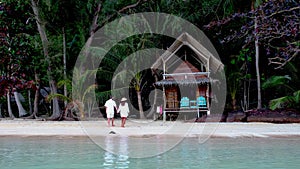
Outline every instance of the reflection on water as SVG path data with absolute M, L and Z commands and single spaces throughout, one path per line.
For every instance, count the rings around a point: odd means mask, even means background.
M 124 169 L 129 168 L 129 162 L 130 164 L 128 153 L 128 137 L 119 137 L 119 139 L 114 139 L 114 137 L 113 137 L 107 136 L 109 137 L 105 137 L 105 148 L 106 152 L 104 154 L 104 159 L 103 166 L 105 169 L 109 169 L 113 167 L 116 168 Z M 116 153 L 117 151 L 117 154 L 116 155 L 112 153 Z
M 98 137 L 93 139 L 93 142 L 98 145 L 104 150 L 110 152 L 111 154 L 120 155 L 120 154 L 128 157 L 129 158 L 142 158 L 155 157 L 155 156 L 163 154 L 169 151 L 173 148 L 180 143 L 183 138 L 184 137 L 174 137 L 170 138 L 161 136 L 151 135 L 147 135 L 139 137 L 118 136 L 114 136 L 110 135 L 111 136 L 103 137 Z
M 196 138 L 191 138 L 185 139 L 173 149 L 159 155 L 145 158 L 131 158 L 130 154 L 134 148 L 130 144 L 134 143 L 130 137 L 107 136 L 109 137 L 102 137 L 103 143 L 106 147 L 106 151 L 99 147 L 88 139 L 84 138 L 61 138 L 49 137 L 45 138 L 37 137 L 24 138 L 16 137 L 6 138 L 0 137 L 0 169 L 104 169 L 122 168 L 145 169 L 151 169 L 155 168 L 160 169 L 231 169 L 235 168 L 252 169 L 252 168 L 259 169 L 280 169 L 284 168 L 293 169 L 300 169 L 299 161 L 300 153 L 300 138 L 238 138 L 234 139 L 216 138 L 210 139 L 203 144 L 199 144 Z M 159 150 L 160 148 L 164 149 L 164 146 L 160 147 L 158 146 L 162 138 L 155 139 L 141 139 L 136 144 L 144 143 L 144 149 L 142 151 L 147 152 L 153 149 Z M 154 143 L 149 141 L 155 141 Z

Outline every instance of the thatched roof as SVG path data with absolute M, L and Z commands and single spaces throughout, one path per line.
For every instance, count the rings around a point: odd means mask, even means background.
M 176 59 L 176 57 L 173 57 L 178 50 L 183 46 L 185 45 L 189 47 L 193 52 L 195 52 L 199 60 L 207 66 L 205 67 L 209 66 L 209 71 L 216 72 L 223 69 L 224 66 L 220 60 L 218 59 L 213 55 L 199 42 L 190 35 L 187 33 L 182 33 L 168 49 L 162 54 L 152 66 L 151 68 L 154 69 L 162 69 L 163 62 L 164 64 L 165 62 L 167 67 L 169 65 L 167 64 L 172 64 Z
M 186 86 L 189 85 L 202 85 L 210 83 L 210 79 L 208 78 L 198 78 L 200 79 L 186 80 L 181 80 L 167 79 L 159 81 L 156 82 L 155 85 L 159 86 L 163 86 L 180 85 Z

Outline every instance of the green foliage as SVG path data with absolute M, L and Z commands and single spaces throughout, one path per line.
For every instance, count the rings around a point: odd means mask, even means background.
M 275 109 L 286 108 L 294 108 L 298 109 L 300 108 L 299 103 L 300 105 L 300 90 L 297 91 L 292 94 L 294 95 L 288 96 L 286 96 L 271 100 L 269 105 L 270 109 L 275 110 Z
M 88 78 L 89 79 L 93 79 L 95 76 L 98 70 L 98 69 L 86 71 L 82 72 L 76 68 L 75 67 L 73 71 L 72 88 L 72 98 L 75 100 L 79 100 L 83 102 L 85 101 L 85 96 L 89 93 L 93 91 L 96 87 L 96 85 L 95 84 L 88 86 L 86 86 Z
M 232 99 L 233 98 L 235 99 L 237 91 L 241 88 L 241 83 L 242 77 L 243 79 L 242 73 L 238 72 L 231 72 L 227 77 L 228 85 L 228 89 Z
M 208 34 L 215 38 L 214 44 L 219 45 L 223 40 L 219 35 L 239 34 L 238 38 L 227 46 L 216 46 L 222 56 L 227 68 L 228 88 L 231 97 L 240 98 L 241 83 L 246 80 L 250 85 L 251 78 L 254 74 L 249 70 L 254 70 L 251 66 L 253 62 L 253 49 L 245 44 L 245 37 L 252 38 L 251 33 L 253 29 L 252 18 L 241 18 L 229 17 L 234 21 L 227 25 L 223 24 L 229 15 L 236 12 L 250 13 L 251 1 L 235 0 L 165 0 L 157 1 L 153 0 L 141 1 L 137 6 L 119 13 L 118 11 L 128 5 L 135 4 L 138 0 L 106 0 L 102 1 L 94 0 L 38 0 L 43 24 L 45 24 L 49 43 L 49 55 L 51 59 L 52 76 L 58 81 L 58 86 L 66 85 L 70 94 L 72 83 L 80 86 L 90 77 L 97 75 L 97 98 L 104 100 L 112 93 L 121 93 L 125 82 L 128 77 L 134 77 L 129 85 L 137 90 L 141 90 L 146 84 L 145 76 L 146 72 L 141 72 L 135 75 L 125 71 L 121 72 L 115 77 L 121 85 L 112 91 L 110 85 L 116 68 L 128 56 L 140 50 L 150 48 L 166 48 L 169 44 L 169 39 L 151 34 L 133 36 L 118 43 L 110 50 L 101 63 L 100 68 L 83 74 L 74 69 L 74 82 L 63 78 L 62 53 L 63 53 L 62 32 L 64 27 L 66 37 L 67 49 L 67 69 L 69 78 L 79 53 L 89 36 L 98 3 L 102 3 L 97 23 L 100 27 L 115 19 L 125 15 L 140 12 L 160 12 L 172 14 L 186 19 L 199 27 L 213 20 L 217 20 L 216 24 L 222 25 Z M 24 73 L 23 80 L 33 80 L 35 72 L 40 75 L 41 84 L 48 85 L 47 69 L 48 65 L 43 56 L 42 44 L 37 29 L 31 6 L 30 1 L 10 0 L 2 0 L 0 4 L 7 4 L 10 8 L 10 12 L 0 10 L 0 37 L 4 27 L 6 32 L 4 40 L 0 45 L 0 75 L 13 74 L 19 76 Z M 281 97 L 285 94 L 299 101 L 299 93 L 295 92 L 299 85 L 298 61 L 294 64 L 287 63 L 283 70 L 276 72 L 266 69 L 262 78 L 269 77 L 262 86 L 264 90 L 272 89 L 275 94 L 273 98 L 280 97 L 276 102 L 271 102 L 278 107 L 289 104 L 293 99 Z M 284 18 L 279 14 L 273 15 L 272 19 L 261 21 L 262 29 L 275 27 L 272 23 L 264 22 L 276 19 L 286 19 L 293 12 L 288 12 Z M 107 32 L 117 37 L 129 32 L 134 34 L 137 29 L 133 27 L 127 21 L 122 21 L 128 29 L 117 32 Z M 95 89 L 96 85 L 92 85 L 85 88 L 85 92 L 78 89 L 77 97 L 83 101 Z M 163 26 L 165 30 L 170 27 L 177 31 L 181 30 L 176 21 L 166 20 Z M 299 48 L 299 41 L 293 41 L 294 34 L 282 38 L 292 39 L 291 45 Z M 266 48 L 261 48 L 262 61 L 266 60 L 264 56 Z M 282 44 L 277 39 L 274 43 L 262 42 L 262 44 Z M 270 0 L 256 0 L 255 3 L 260 4 Z M 288 52 L 289 48 L 283 49 L 279 46 L 278 51 Z M 93 48 L 93 52 L 98 52 L 102 49 Z M 262 32 L 260 36 L 264 40 L 262 35 L 267 35 L 267 32 Z M 266 10 L 259 10 L 266 14 L 270 8 Z M 261 66 L 267 66 L 265 62 L 261 62 Z M 247 35 L 243 30 L 250 30 Z M 275 56 L 273 51 L 271 49 L 271 56 Z M 289 30 L 283 25 L 285 32 Z M 290 76 L 279 76 L 287 74 Z M 278 22 L 280 25 L 285 22 Z M 288 54 L 287 58 L 293 55 Z M 229 58 L 226 56 L 234 56 Z
M 270 109 L 274 110 L 277 109 L 284 108 L 290 106 L 290 104 L 292 101 L 292 97 L 290 96 L 284 96 L 286 97 L 282 97 L 275 99 L 271 100 L 269 104 Z
M 22 90 L 28 87 L 32 87 L 34 85 L 27 85 L 27 81 L 28 82 L 34 79 L 34 72 L 40 68 L 41 68 L 40 56 L 39 51 L 40 49 L 34 32 L 36 31 L 36 24 L 32 20 L 30 1 L 5 0 L 0 2 L 0 56 L 0 76 L 5 76 L 6 82 L 1 84 L 1 96 L 3 93 L 4 89 L 9 89 L 16 88 Z M 8 83 L 11 79 L 12 83 Z M 40 60 L 37 63 L 36 60 Z
M 67 87 L 67 91 L 69 94 L 72 90 L 72 83 L 70 79 L 65 79 L 58 81 L 57 85 L 58 87 L 59 88 L 63 88 L 61 87 L 65 86 Z
M 293 87 L 291 87 L 289 82 L 292 80 L 290 76 L 286 75 L 284 76 L 273 76 L 268 79 L 263 83 L 262 88 L 266 90 L 266 89 L 270 88 L 274 90 L 273 93 L 276 91 L 280 91 L 280 88 L 283 92 L 285 88 L 286 89 L 289 89 L 290 92 L 288 92 L 284 93 L 285 96 L 274 99 L 271 100 L 269 104 L 270 109 L 275 110 L 273 109 L 282 108 L 299 108 L 299 106 L 300 90 L 296 91 Z
M 56 93 L 58 94 L 52 94 L 48 95 L 47 100 L 49 102 L 55 98 L 58 98 L 64 101 L 68 101 L 68 102 L 72 101 L 72 99 L 68 97 L 63 95 L 64 94 L 60 94 Z
M 286 76 L 273 76 L 266 80 L 262 85 L 262 89 L 272 88 L 284 85 L 285 86 L 289 88 L 291 88 L 286 84 L 291 80 L 292 80 L 290 76 L 288 75 L 284 75 Z

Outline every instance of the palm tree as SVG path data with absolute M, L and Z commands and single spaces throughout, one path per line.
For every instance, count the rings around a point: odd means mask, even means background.
M 67 111 L 71 109 L 80 113 L 80 118 L 83 119 L 85 118 L 85 105 L 89 106 L 88 107 L 89 116 L 92 110 L 90 103 L 92 101 L 92 106 L 96 100 L 90 100 L 88 95 L 95 92 L 97 85 L 95 84 L 90 85 L 86 87 L 86 82 L 89 78 L 94 77 L 98 70 L 98 69 L 81 72 L 80 72 L 78 68 L 75 67 L 73 71 L 73 77 L 72 81 L 68 79 L 60 80 L 57 84 L 59 88 L 62 87 L 66 86 L 67 89 L 69 94 L 70 95 L 66 96 L 63 94 L 55 93 L 57 94 L 50 94 L 46 99 L 51 100 L 55 98 L 58 98 L 68 103 L 65 107 L 65 110 L 63 115 L 65 119 L 69 119 L 66 116 Z
M 271 109 L 281 108 L 286 107 L 291 107 L 296 105 L 300 103 L 299 102 L 300 90 L 296 91 L 294 88 L 289 85 L 288 86 L 288 81 L 290 81 L 292 80 L 290 76 L 286 75 L 287 76 L 273 76 L 268 79 L 267 80 L 267 81 L 263 83 L 263 89 L 280 87 L 286 89 L 291 92 L 287 92 L 292 94 L 288 95 L 271 100 L 269 105 Z
M 236 95 L 238 90 L 240 89 L 241 85 L 242 76 L 241 72 L 237 72 L 233 71 L 232 73 L 231 71 L 227 77 L 228 83 L 227 82 L 228 90 L 229 92 L 231 97 L 232 105 L 233 110 L 236 110 L 237 109 L 236 100 Z
M 137 73 L 136 74 L 134 70 L 126 69 L 124 69 L 124 70 L 117 73 L 112 80 L 113 82 L 114 80 L 114 84 L 118 83 L 120 85 L 116 86 L 113 86 L 113 90 L 110 92 L 114 93 L 118 93 L 119 96 L 124 95 L 124 93 L 127 93 L 123 90 L 133 89 L 136 93 L 137 97 L 138 107 L 141 120 L 146 118 L 144 112 L 143 108 L 142 95 L 143 87 L 145 86 L 146 82 L 144 82 L 145 74 L 145 72 L 143 71 Z
M 146 38 L 150 35 L 144 35 L 128 38 L 128 39 L 117 44 L 115 48 L 111 49 L 111 51 L 108 56 L 105 57 L 101 63 L 103 66 L 99 70 L 98 74 L 98 78 L 104 79 L 109 81 L 109 83 L 111 78 L 112 84 L 112 90 L 109 92 L 106 90 L 98 92 L 98 96 L 104 96 L 108 97 L 109 96 L 108 92 L 110 93 L 116 93 L 113 95 L 124 95 L 126 89 L 134 89 L 137 95 L 137 99 L 140 118 L 142 119 L 146 118 L 143 109 L 142 97 L 141 93 L 145 84 L 144 77 L 145 79 L 145 72 L 139 68 L 144 64 L 148 66 L 147 59 L 141 58 L 140 53 L 136 52 L 142 50 L 145 55 L 147 55 L 147 50 L 143 50 L 147 47 L 153 47 L 154 45 L 152 41 Z M 119 68 L 119 72 L 114 75 L 116 72 L 115 68 Z M 133 26 L 125 22 L 124 23 L 130 26 L 127 27 Z M 117 32 L 120 34 L 123 32 Z M 132 27 L 132 32 L 134 29 Z
M 282 97 L 276 98 L 271 100 L 269 104 L 270 109 L 275 110 L 273 109 L 282 108 L 299 108 L 300 98 L 300 90 L 297 90 L 293 87 L 288 84 L 292 79 L 290 76 L 286 75 L 284 76 L 273 76 L 268 79 L 263 83 L 262 88 L 265 89 L 271 88 L 272 89 L 278 89 L 278 87 L 283 88 L 282 92 L 283 91 L 288 91 L 284 93 L 291 93 L 287 95 Z

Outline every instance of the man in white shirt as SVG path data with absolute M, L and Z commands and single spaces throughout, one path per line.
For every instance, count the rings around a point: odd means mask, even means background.
M 114 114 L 115 108 L 117 111 L 117 106 L 115 101 L 112 99 L 114 99 L 113 96 L 110 96 L 110 99 L 106 101 L 105 105 L 104 106 L 106 107 L 107 121 L 109 127 L 110 125 L 110 121 L 112 122 L 112 126 L 116 126 L 114 124 Z

